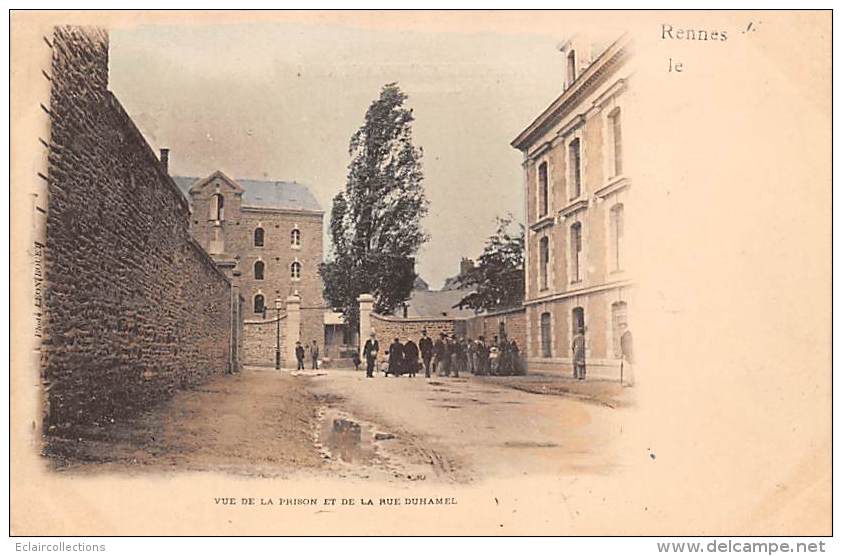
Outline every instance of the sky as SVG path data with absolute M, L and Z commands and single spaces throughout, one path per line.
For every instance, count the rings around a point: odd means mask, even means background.
M 439 288 L 447 277 L 457 274 L 461 257 L 477 258 L 495 226 L 495 217 L 510 214 L 523 221 L 523 156 L 508 143 L 562 92 L 563 60 L 556 47 L 565 39 L 564 29 L 530 33 L 470 32 L 452 28 L 442 31 L 426 28 L 345 25 L 340 21 L 297 21 L 179 25 L 161 24 L 122 27 L 111 30 L 110 87 L 154 148 L 170 147 L 170 171 L 173 175 L 204 176 L 218 169 L 233 177 L 295 181 L 308 185 L 324 209 L 327 230 L 332 197 L 346 186 L 349 140 L 383 85 L 395 81 L 408 96 L 407 104 L 415 111 L 414 143 L 423 148 L 424 187 L 431 207 L 422 224 L 431 237 L 418 254 L 416 270 L 433 288 Z M 325 255 L 330 257 L 329 239 L 325 235 Z

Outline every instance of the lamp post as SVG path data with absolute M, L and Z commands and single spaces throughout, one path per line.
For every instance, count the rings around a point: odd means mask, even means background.
M 281 357 L 280 348 L 280 322 L 281 300 L 280 298 L 276 298 L 275 302 L 276 316 L 276 335 L 275 358 L 275 369 L 280 370 Z

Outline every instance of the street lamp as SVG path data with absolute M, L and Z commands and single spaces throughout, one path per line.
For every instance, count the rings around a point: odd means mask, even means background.
M 276 316 L 276 335 L 275 358 L 275 369 L 280 370 L 281 357 L 280 348 L 280 322 L 281 300 L 280 298 L 276 298 L 275 302 Z

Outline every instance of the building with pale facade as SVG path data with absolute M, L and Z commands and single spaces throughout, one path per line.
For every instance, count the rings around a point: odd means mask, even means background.
M 512 141 L 512 145 L 523 153 L 524 183 L 527 225 L 525 283 L 527 334 L 526 354 L 530 370 L 572 373 L 572 339 L 577 330 L 584 330 L 589 377 L 618 378 L 620 363 L 620 337 L 629 325 L 631 280 L 628 271 L 626 227 L 631 197 L 630 163 L 624 156 L 624 145 L 627 138 L 631 71 L 628 41 L 623 37 L 602 48 L 579 39 L 571 39 L 560 48 L 564 61 L 565 76 L 562 94 Z

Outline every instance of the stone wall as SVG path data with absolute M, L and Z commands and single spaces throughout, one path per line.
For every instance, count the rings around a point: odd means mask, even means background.
M 379 340 L 381 345 L 391 343 L 395 337 L 399 337 L 401 342 L 405 342 L 407 338 L 411 338 L 415 341 L 421 337 L 421 330 L 426 329 L 429 337 L 436 338 L 443 332 L 449 335 L 464 333 L 464 323 L 453 319 L 406 319 L 395 317 L 387 317 L 372 313 L 371 318 L 371 325 Z
M 208 375 L 230 370 L 233 355 L 231 338 L 233 301 L 230 283 L 188 233 L 188 205 L 116 98 L 108 90 L 108 35 L 102 30 L 60 27 L 51 36 L 52 68 L 43 68 L 53 82 L 49 110 L 51 121 L 47 179 L 49 195 L 47 224 L 46 293 L 47 330 L 43 348 L 47 407 L 46 425 L 52 434 L 69 434 L 75 428 L 97 426 L 131 415 L 171 395 L 174 390 L 203 381 Z
M 278 330 L 278 317 L 271 317 L 264 320 L 246 320 L 243 324 L 243 347 L 242 360 L 244 365 L 252 366 L 275 367 L 275 354 Z M 282 364 L 289 368 L 290 362 L 284 360 L 286 336 L 286 315 L 282 313 L 280 317 L 280 345 Z
M 495 335 L 499 337 L 502 324 L 508 338 L 517 342 L 519 349 L 523 351 L 527 345 L 526 322 L 526 309 L 521 307 L 515 309 L 480 315 L 467 319 L 466 324 L 466 333 L 468 337 L 475 339 L 482 335 L 489 343 Z

